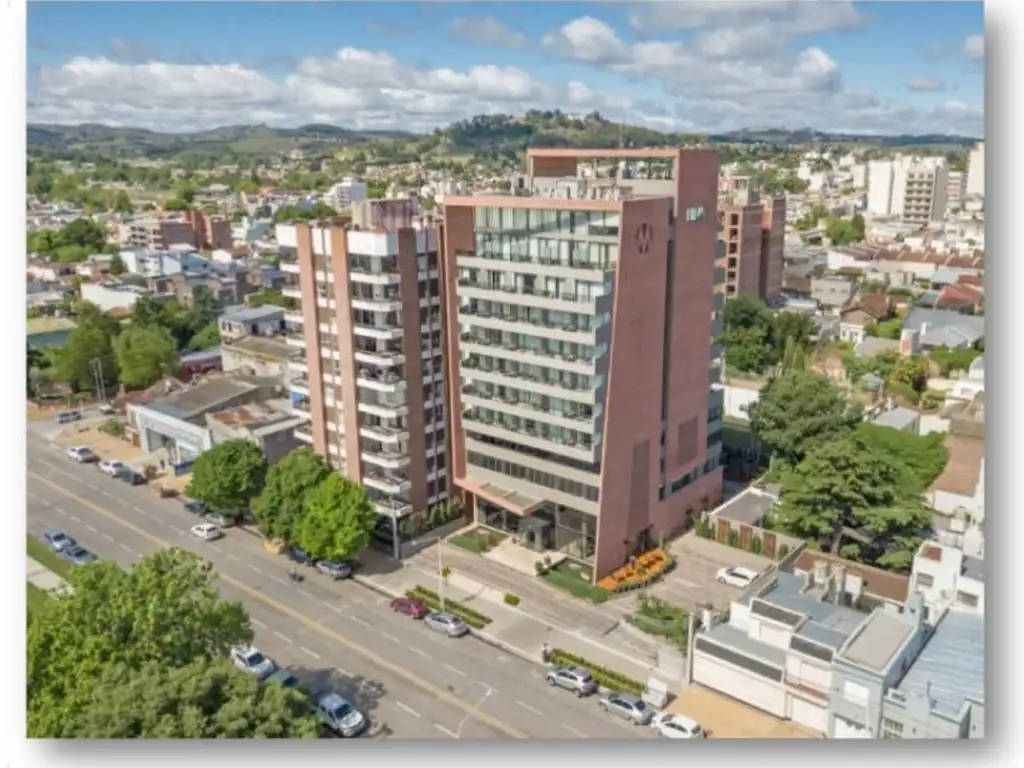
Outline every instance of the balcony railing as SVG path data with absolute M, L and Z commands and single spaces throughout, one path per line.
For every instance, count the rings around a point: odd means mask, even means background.
M 543 403 L 529 397 L 507 393 L 503 395 L 499 395 L 493 391 L 474 385 L 465 385 L 460 389 L 464 395 L 475 397 L 520 408 L 529 409 L 555 417 L 573 421 L 588 422 L 593 420 L 593 411 L 586 408 L 573 409 L 561 411 L 546 407 Z
M 296 428 L 294 432 L 296 439 L 311 443 L 313 442 L 313 434 L 311 426 L 302 426 Z
M 532 427 L 525 427 L 517 421 L 487 413 L 477 413 L 473 408 L 464 412 L 462 417 L 464 421 L 474 422 L 503 429 L 515 433 L 581 450 L 590 450 L 594 447 L 592 441 L 581 433 L 581 437 L 565 437 Z
M 512 296 L 530 296 L 571 303 L 582 303 L 591 304 L 597 301 L 600 297 L 565 293 L 558 293 L 542 290 L 532 290 L 524 288 L 518 288 L 511 286 L 494 286 L 477 282 L 464 278 L 460 278 L 457 283 L 463 287 L 467 287 L 479 290 Z
M 526 326 L 540 327 L 572 333 L 592 333 L 597 330 L 578 323 L 556 323 L 543 320 L 539 318 L 526 318 L 496 313 L 470 306 L 464 306 L 459 309 L 460 314 L 471 317 L 477 317 Z
M 396 439 L 408 434 L 407 430 L 398 428 L 367 424 L 360 424 L 360 430 L 364 430 L 370 435 L 380 440 Z
M 483 363 L 475 356 L 471 356 L 463 360 L 463 366 L 468 369 L 481 371 L 480 372 L 522 381 L 525 385 L 536 384 L 561 389 L 573 392 L 589 392 L 595 388 L 590 385 L 572 384 L 556 378 L 548 378 L 535 374 Z
M 612 269 L 611 265 L 603 266 L 596 262 L 576 259 L 570 262 L 565 262 L 554 256 L 532 256 L 528 254 L 517 253 L 509 254 L 496 250 L 478 249 L 474 251 L 456 250 L 456 258 L 479 258 L 491 261 L 524 264 L 531 264 L 544 267 L 558 267 L 569 269 L 592 271 L 604 271 Z
M 372 269 L 354 266 L 350 267 L 350 274 L 355 275 L 371 276 L 384 275 L 400 275 L 399 268 L 395 265 L 382 264 L 380 269 Z
M 403 328 L 399 325 L 386 322 L 371 325 L 363 323 L 354 323 L 353 328 L 358 331 L 375 332 L 390 332 L 401 331 Z
M 531 346 L 527 346 L 514 342 L 497 342 L 470 332 L 465 332 L 460 335 L 460 341 L 469 344 L 473 344 L 535 357 L 539 359 L 558 360 L 569 363 L 592 364 L 596 357 L 592 355 L 571 355 Z
M 360 368 L 358 372 L 358 379 L 368 380 L 388 384 L 397 384 L 404 380 L 401 375 L 393 370 L 377 371 L 367 368 Z
M 291 378 L 290 383 L 291 385 L 308 389 L 310 385 L 308 377 L 303 376 L 299 377 Z
M 365 473 L 365 478 L 382 485 L 400 488 L 404 486 L 410 482 L 409 478 L 404 474 L 379 470 L 372 470 Z

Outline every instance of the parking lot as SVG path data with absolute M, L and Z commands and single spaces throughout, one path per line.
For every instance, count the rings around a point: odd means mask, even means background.
M 110 435 L 100 429 L 106 419 L 69 425 L 53 439 L 60 445 L 66 447 L 81 445 L 89 447 L 103 459 L 117 460 L 128 463 L 137 468 L 140 459 L 144 458 L 143 452 L 124 439 Z
M 716 692 L 697 686 L 690 686 L 679 695 L 666 710 L 675 714 L 681 714 L 698 722 L 708 734 L 709 738 L 726 739 L 809 739 L 824 738 L 821 734 L 787 720 L 782 720 Z
M 733 599 L 741 595 L 741 590 L 716 581 L 716 573 L 723 567 L 742 566 L 760 573 L 772 565 L 772 561 L 765 557 L 702 538 L 691 532 L 673 543 L 668 549 L 676 559 L 676 567 L 664 578 L 648 590 L 650 594 L 686 610 L 691 610 L 698 605 L 713 604 L 716 608 L 725 609 Z

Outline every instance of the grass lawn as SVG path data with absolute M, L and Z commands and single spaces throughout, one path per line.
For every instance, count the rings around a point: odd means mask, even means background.
M 591 585 L 588 580 L 582 578 L 578 572 L 570 569 L 568 561 L 564 561 L 550 569 L 540 576 L 546 582 L 577 597 L 595 602 L 603 602 L 610 597 L 611 593 L 602 588 Z
M 28 535 L 27 540 L 27 555 L 66 580 L 69 579 L 73 566 L 68 562 L 52 551 L 48 545 Z
M 52 599 L 45 591 L 32 584 L 27 582 L 27 609 L 30 614 L 44 607 L 48 601 Z
M 499 533 L 478 528 L 463 534 L 451 537 L 446 541 L 453 545 L 476 554 L 481 554 L 493 548 L 502 542 L 507 537 Z

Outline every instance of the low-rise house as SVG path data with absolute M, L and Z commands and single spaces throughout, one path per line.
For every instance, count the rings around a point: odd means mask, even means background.
M 854 280 L 833 276 L 824 277 L 816 277 L 811 279 L 811 298 L 817 302 L 822 308 L 835 309 L 845 306 L 849 303 L 854 291 Z
M 925 350 L 943 346 L 951 348 L 973 347 L 983 340 L 985 335 L 985 317 L 979 316 L 965 315 L 955 311 L 914 307 L 908 313 L 903 325 L 903 332 L 911 331 L 916 334 L 915 347 Z
M 946 609 L 973 614 L 982 615 L 985 610 L 985 571 L 983 558 L 969 555 L 959 548 L 929 541 L 922 544 L 914 558 L 911 580 L 912 588 L 922 595 L 929 609 L 936 612 Z
M 244 336 L 272 336 L 283 332 L 285 328 L 285 309 L 270 305 L 260 307 L 232 309 L 223 313 L 218 320 L 221 338 L 228 341 L 240 338 Z
M 209 348 L 185 354 L 180 357 L 180 364 L 177 374 L 177 378 L 182 381 L 190 381 L 195 377 L 204 375 L 222 370 L 221 350 L 219 346 L 214 346 Z
M 841 312 L 840 317 L 841 321 L 839 334 L 840 340 L 858 344 L 867 337 L 867 327 L 885 321 L 893 316 L 893 308 L 891 300 L 886 296 L 879 294 L 864 294 L 851 306 Z
M 77 324 L 72 320 L 64 317 L 39 317 L 28 319 L 26 323 L 26 344 L 38 349 L 51 348 L 59 348 L 65 346 L 72 332 L 77 328 Z
M 27 275 L 31 280 L 46 283 L 53 283 L 58 281 L 62 277 L 73 273 L 75 269 L 70 265 L 54 264 L 41 259 L 29 259 L 27 266 Z
M 870 422 L 879 426 L 883 426 L 916 435 L 919 433 L 920 421 L 920 414 L 916 411 L 898 405 L 894 407 L 884 409 L 870 417 Z
M 278 378 L 283 384 L 287 382 L 288 359 L 297 353 L 301 355 L 302 351 L 279 338 L 250 335 L 231 340 L 222 340 L 221 348 L 221 358 L 223 369 L 226 373 L 234 372 L 257 376 Z M 301 385 L 305 381 L 305 397 L 309 396 L 308 381 L 301 377 L 293 381 L 293 391 L 302 391 Z
M 900 343 L 898 340 L 878 338 L 878 337 L 865 336 L 856 346 L 853 353 L 860 358 L 871 358 L 886 352 L 900 353 Z
M 114 310 L 131 310 L 139 299 L 143 297 L 149 297 L 163 301 L 174 299 L 174 294 L 168 293 L 157 293 L 144 286 L 130 282 L 110 279 L 99 283 L 83 283 L 80 288 L 80 293 L 82 300 L 88 301 L 96 305 L 106 312 Z

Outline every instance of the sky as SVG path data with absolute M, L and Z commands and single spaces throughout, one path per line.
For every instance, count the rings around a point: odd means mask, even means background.
M 983 137 L 984 69 L 984 11 L 982 2 L 810 2 L 803 0 L 728 0 L 644 3 L 530 2 L 509 3 L 343 2 L 80 2 L 30 2 L 28 20 L 29 121 L 61 123 L 93 122 L 176 132 L 247 123 L 292 127 L 317 121 L 357 129 L 403 129 L 422 133 L 479 114 L 520 114 L 529 109 L 558 109 L 570 113 L 599 112 L 607 118 L 667 131 L 709 132 L 768 127 L 871 134 L 934 133 Z

